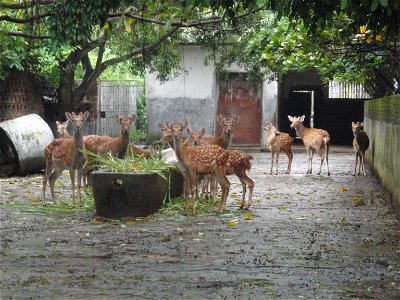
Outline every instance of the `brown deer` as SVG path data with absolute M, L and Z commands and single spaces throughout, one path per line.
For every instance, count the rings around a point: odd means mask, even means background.
M 252 196 L 255 182 L 247 175 L 246 171 L 251 169 L 251 162 L 253 158 L 252 156 L 241 150 L 226 150 L 229 154 L 228 165 L 226 175 L 230 175 L 235 174 L 241 182 L 242 186 L 242 202 L 240 208 L 243 209 L 245 205 L 245 197 L 247 186 L 249 186 L 249 198 L 245 209 L 248 209 L 252 202 Z M 205 129 L 201 128 L 199 132 L 195 132 L 190 128 L 188 126 L 187 130 L 189 135 L 189 138 L 194 145 L 203 146 L 209 145 L 212 140 L 207 138 L 203 139 L 205 133 Z M 206 190 L 209 182 L 211 189 L 211 197 L 214 202 L 215 196 L 215 191 L 216 187 L 214 181 L 208 177 L 213 176 L 208 174 L 205 179 L 202 189 L 202 195 L 204 195 Z
M 173 123 L 168 124 L 172 138 L 174 147 L 173 147 L 184 174 L 185 182 L 185 215 L 188 211 L 188 204 L 189 192 L 191 192 L 192 208 L 193 216 L 195 213 L 195 188 L 198 175 L 214 174 L 222 189 L 222 193 L 221 202 L 217 211 L 222 212 L 224 209 L 229 191 L 230 183 L 226 176 L 226 172 L 229 155 L 226 151 L 217 145 L 203 146 L 190 146 L 183 142 L 182 133 L 189 123 L 187 122 Z
M 328 132 L 322 129 L 312 128 L 308 128 L 303 125 L 303 122 L 306 116 L 297 117 L 293 117 L 288 115 L 289 120 L 293 123 L 289 126 L 296 130 L 297 137 L 298 135 L 303 141 L 307 151 L 307 157 L 308 167 L 307 174 L 312 174 L 312 161 L 315 150 L 320 157 L 320 167 L 317 176 L 321 173 L 322 166 L 326 157 L 326 162 L 328 170 L 328 177 L 330 174 L 328 159 L 328 155 L 330 142 L 330 136 Z
M 266 121 L 266 125 L 262 128 L 268 133 L 267 146 L 271 151 L 271 162 L 270 175 L 272 174 L 275 155 L 276 157 L 276 175 L 278 175 L 278 170 L 279 152 L 283 152 L 287 155 L 288 159 L 288 165 L 287 169 L 286 174 L 290 174 L 293 155 L 291 148 L 294 140 L 289 134 L 280 132 L 274 127 L 272 123 Z
M 239 116 L 233 115 L 227 119 L 222 115 L 217 116 L 217 121 L 223 128 L 221 134 L 218 138 L 213 138 L 215 137 L 209 135 L 207 136 L 204 135 L 206 129 L 202 128 L 198 133 L 193 132 L 190 127 L 188 130 L 189 137 L 195 145 L 217 145 L 223 148 L 223 149 L 227 149 L 229 146 L 233 137 L 233 128 L 239 121 Z M 215 178 L 213 178 L 213 175 L 206 175 L 204 178 L 203 188 L 202 189 L 202 195 L 206 194 L 209 186 L 210 188 L 210 197 L 214 200 L 217 187 Z
M 352 122 L 352 129 L 354 137 L 353 142 L 353 147 L 356 155 L 356 159 L 354 169 L 353 175 L 355 176 L 358 162 L 358 160 L 360 160 L 359 165 L 358 175 L 360 175 L 361 171 L 361 166 L 363 170 L 363 175 L 366 176 L 365 165 L 365 151 L 368 149 L 369 145 L 369 138 L 365 131 L 363 130 L 364 126 L 363 122 L 356 122 L 358 123 Z
M 142 156 L 146 158 L 148 158 L 156 154 L 156 150 L 151 146 L 150 145 L 148 149 L 143 149 L 130 143 L 129 143 L 127 151 L 128 155 L 131 156 L 133 155 Z
M 127 151 L 129 143 L 129 133 L 131 129 L 131 124 L 135 119 L 137 115 L 133 114 L 131 116 L 125 117 L 118 115 L 112 116 L 121 124 L 121 132 L 120 136 L 116 137 L 93 135 L 89 135 L 84 137 L 85 148 L 89 151 L 94 153 L 98 155 L 102 155 L 108 152 L 110 152 L 119 158 L 123 158 Z M 86 181 L 86 185 L 90 185 L 89 174 L 93 166 L 90 165 L 91 156 L 88 154 L 88 161 L 85 166 L 84 171 L 84 181 Z
M 65 114 L 68 120 L 72 121 L 73 131 L 73 138 L 62 138 L 56 139 L 45 148 L 44 152 L 46 163 L 45 173 L 43 179 L 43 197 L 42 201 L 45 205 L 45 193 L 47 181 L 49 182 L 53 202 L 56 202 L 54 187 L 54 185 L 57 179 L 65 169 L 69 170 L 72 190 L 72 207 L 75 207 L 75 170 L 77 171 L 79 204 L 82 205 L 81 192 L 80 193 L 81 185 L 81 181 L 83 166 L 86 160 L 86 156 L 82 151 L 85 147 L 83 141 L 82 129 L 84 124 L 89 116 L 89 112 L 81 113 L 78 114 L 66 112 Z
M 68 122 L 62 122 L 56 121 L 57 131 L 59 138 L 71 138 L 71 136 L 68 132 L 67 128 L 68 126 Z

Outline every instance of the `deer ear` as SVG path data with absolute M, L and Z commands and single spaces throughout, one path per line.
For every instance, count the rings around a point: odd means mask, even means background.
M 182 129 L 188 127 L 189 125 L 189 121 L 187 120 L 185 120 L 184 123 L 181 123 L 182 127 Z
M 305 118 L 305 115 L 303 115 L 302 117 L 301 115 L 300 121 L 303 122 Z
M 89 111 L 85 111 L 85 113 L 83 113 L 83 120 L 86 121 L 89 116 L 90 112 L 89 114 Z
M 362 121 L 360 124 L 361 127 L 364 127 L 364 123 Z
M 73 121 L 73 117 L 72 117 L 71 113 L 67 112 L 65 112 L 65 115 L 67 119 Z
M 221 125 L 223 126 L 224 124 L 224 117 L 222 115 L 218 115 L 220 116 L 217 116 L 217 122 Z
M 56 125 L 59 125 L 61 123 L 58 121 L 56 121 Z
M 294 121 L 294 118 L 292 116 L 288 115 L 288 119 L 292 122 Z

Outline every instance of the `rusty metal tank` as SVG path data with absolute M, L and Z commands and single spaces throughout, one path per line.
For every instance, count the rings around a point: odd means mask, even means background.
M 41 171 L 45 166 L 44 150 L 47 145 L 53 141 L 54 137 L 50 128 L 46 122 L 39 116 L 35 114 L 30 114 L 0 123 L 0 175 L 7 176 L 14 174 L 22 175 Z

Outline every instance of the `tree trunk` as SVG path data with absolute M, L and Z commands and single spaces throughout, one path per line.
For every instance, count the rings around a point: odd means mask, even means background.
M 58 103 L 65 104 L 70 104 L 75 102 L 74 96 L 75 88 L 74 76 L 74 72 L 68 71 L 63 71 L 61 74 L 60 82 L 58 87 L 57 90 L 58 99 Z

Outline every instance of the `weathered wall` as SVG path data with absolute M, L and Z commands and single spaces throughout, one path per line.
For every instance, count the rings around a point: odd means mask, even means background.
M 181 121 L 189 119 L 194 130 L 198 130 L 200 126 L 206 128 L 206 133 L 211 134 L 214 132 L 214 124 L 216 108 L 216 84 L 214 68 L 211 64 L 206 66 L 203 64 L 205 52 L 198 47 L 181 47 L 182 56 L 181 65 L 182 72 L 175 78 L 164 83 L 157 81 L 155 73 L 148 73 L 146 82 L 147 84 L 147 118 L 148 122 L 147 133 L 147 141 L 151 142 L 158 138 L 160 134 L 160 130 L 157 124 L 166 121 Z
M 387 200 L 394 209 L 400 218 L 400 94 L 383 98 L 367 101 L 366 100 L 364 108 L 364 119 L 365 129 L 370 139 L 370 146 L 366 153 L 366 158 L 382 180 L 383 184 L 387 190 L 389 195 Z
M 200 127 L 205 127 L 207 134 L 215 134 L 216 116 L 219 93 L 215 69 L 211 60 L 208 65 L 204 65 L 205 51 L 197 46 L 185 46 L 181 48 L 182 57 L 181 64 L 182 72 L 173 79 L 164 83 L 158 81 L 155 73 L 148 73 L 146 78 L 147 114 L 148 125 L 147 130 L 147 142 L 150 143 L 159 138 L 160 134 L 160 130 L 157 124 L 166 121 L 180 121 L 188 119 L 191 121 L 193 129 L 197 131 Z M 276 120 L 277 112 L 277 86 L 276 82 L 268 83 L 264 81 L 263 88 L 263 98 L 262 102 L 263 118 L 263 124 L 266 121 Z M 231 72 L 245 72 L 240 66 L 233 64 L 229 70 Z

